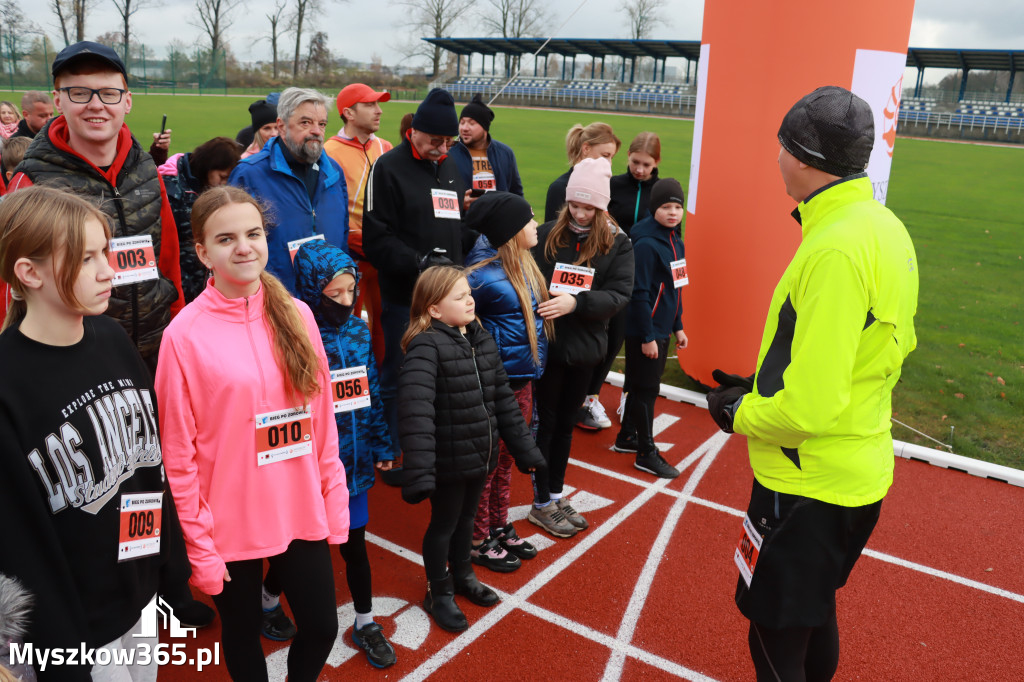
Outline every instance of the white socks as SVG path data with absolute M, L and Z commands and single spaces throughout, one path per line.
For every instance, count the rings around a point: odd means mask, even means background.
M 370 613 L 362 614 L 357 612 L 355 616 L 355 628 L 358 630 L 373 622 L 373 615 L 372 610 Z
M 262 597 L 261 595 L 263 611 L 270 611 L 276 608 L 280 602 L 280 595 L 273 595 L 268 592 L 265 586 L 261 586 Z

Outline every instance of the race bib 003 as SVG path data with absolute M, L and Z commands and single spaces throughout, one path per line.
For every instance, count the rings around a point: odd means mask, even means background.
M 130 237 L 114 238 L 109 241 L 108 261 L 115 273 L 111 284 L 115 286 L 157 279 L 159 275 L 151 234 Z

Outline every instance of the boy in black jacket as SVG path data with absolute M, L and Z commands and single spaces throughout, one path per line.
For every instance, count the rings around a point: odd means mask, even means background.
M 684 193 L 678 181 L 672 178 L 665 178 L 658 181 L 651 190 L 650 216 L 634 225 L 631 232 L 634 252 L 635 274 L 633 294 L 628 309 L 628 330 L 625 342 L 626 354 L 625 385 L 629 387 L 622 425 L 613 447 L 618 452 L 636 453 L 635 468 L 662 478 L 676 478 L 680 472 L 665 461 L 656 447 L 652 435 L 654 405 L 666 363 L 669 336 L 674 335 L 679 347 L 687 347 L 687 338 L 682 325 L 682 309 L 679 289 L 687 284 L 684 247 L 678 229 L 684 212 Z

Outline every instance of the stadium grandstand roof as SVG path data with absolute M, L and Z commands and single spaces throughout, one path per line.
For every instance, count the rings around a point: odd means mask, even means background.
M 700 41 L 552 38 L 540 53 L 567 56 L 583 54 L 596 57 L 613 55 L 623 57 L 683 58 L 695 61 L 699 59 Z M 917 68 L 941 68 L 973 71 L 978 70 L 1013 71 L 1024 70 L 1024 50 L 955 49 L 923 48 L 910 47 L 908 51 L 907 66 Z M 513 38 L 483 37 L 479 38 L 422 38 L 424 40 L 456 54 L 512 55 L 533 54 L 544 44 L 544 38 Z
M 539 55 L 554 54 L 569 56 L 584 54 L 596 57 L 615 56 L 630 58 L 638 57 L 699 59 L 700 41 L 637 40 L 619 39 L 591 39 L 551 38 Z M 451 52 L 462 55 L 475 54 L 508 54 L 512 55 L 533 54 L 544 44 L 545 38 L 424 38 L 422 39 Z

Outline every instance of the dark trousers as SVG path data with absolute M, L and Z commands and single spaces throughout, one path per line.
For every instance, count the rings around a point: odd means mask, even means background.
M 839 653 L 839 637 L 836 616 L 834 610 L 831 617 L 824 625 L 813 628 L 795 628 L 771 629 L 751 622 L 748 634 L 748 643 L 758 682 L 826 682 L 832 679 L 838 667 Z
M 333 646 L 338 631 L 337 612 L 333 572 L 328 544 L 324 541 L 293 540 L 284 553 L 268 558 L 270 565 L 284 589 L 293 613 L 297 630 L 288 655 L 288 678 L 293 682 L 315 682 Z M 261 588 L 263 577 L 263 558 L 226 563 L 231 580 L 224 583 L 223 592 L 212 597 L 222 620 L 222 639 L 225 663 L 233 680 L 261 682 L 269 679 L 260 637 L 262 621 Z
M 357 613 L 366 614 L 372 612 L 372 586 L 371 571 L 366 547 L 365 536 L 366 526 L 355 529 L 350 529 L 348 541 L 344 544 L 339 546 L 340 553 L 345 562 L 346 580 Z
M 626 334 L 627 316 L 627 307 L 608 320 L 608 346 L 605 359 L 594 369 L 586 395 L 598 395 L 612 365 L 616 359 L 621 348 Z
M 386 421 L 389 427 L 393 448 L 392 452 L 397 462 L 400 457 L 397 394 L 399 372 L 404 355 L 401 349 L 401 339 L 409 324 L 410 308 L 405 306 L 382 300 L 381 309 L 381 325 L 384 335 L 385 354 L 380 369 L 380 384 L 381 400 Z
M 654 359 L 644 356 L 641 347 L 643 342 L 641 337 L 626 337 L 625 342 L 626 356 L 625 383 L 629 386 L 622 423 L 621 432 L 630 435 L 636 435 L 641 452 L 649 452 L 654 448 L 652 432 L 655 402 L 660 390 L 660 381 L 666 365 L 668 344 L 668 339 L 657 340 L 658 357 Z
M 438 484 L 430 497 L 431 517 L 422 544 L 422 554 L 427 581 L 442 581 L 448 576 L 447 563 L 451 563 L 453 567 L 460 562 L 469 563 L 474 521 L 481 492 L 486 479 L 482 477 Z
M 537 441 L 538 448 L 547 462 L 547 470 L 533 474 L 535 503 L 540 504 L 549 502 L 551 493 L 561 493 L 570 452 L 577 413 L 584 398 L 594 370 L 592 366 L 572 367 L 553 357 L 549 357 L 544 374 L 537 382 L 536 398 L 539 418 Z

